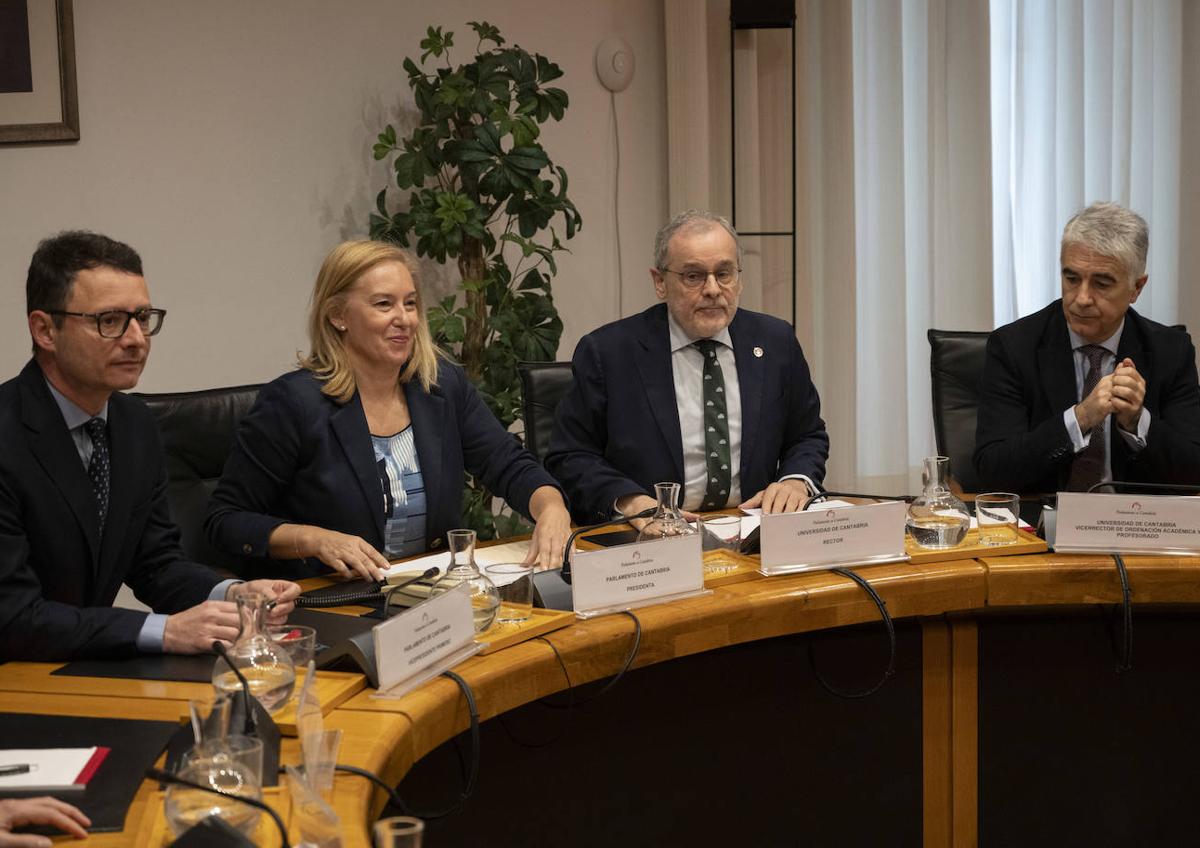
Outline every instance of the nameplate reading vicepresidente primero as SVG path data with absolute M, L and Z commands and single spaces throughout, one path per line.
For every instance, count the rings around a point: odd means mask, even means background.
M 451 590 L 422 602 L 376 626 L 374 630 L 375 650 L 380 690 L 408 689 L 432 677 L 478 650 L 479 646 L 475 643 L 470 586 L 461 584 Z

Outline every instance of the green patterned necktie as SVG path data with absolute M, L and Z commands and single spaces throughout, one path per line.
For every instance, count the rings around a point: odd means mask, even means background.
M 705 496 L 701 505 L 701 511 L 724 509 L 728 501 L 731 484 L 729 432 L 724 378 L 717 356 L 718 343 L 709 338 L 693 343 L 704 357 L 703 377 L 704 385 L 703 398 L 707 479 Z

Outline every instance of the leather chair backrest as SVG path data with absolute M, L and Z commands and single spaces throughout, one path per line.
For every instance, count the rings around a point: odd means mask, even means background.
M 187 559 L 230 572 L 244 562 L 237 557 L 219 553 L 210 546 L 202 529 L 209 499 L 221 475 L 232 445 L 238 423 L 255 402 L 260 385 L 248 385 L 189 392 L 135 395 L 148 405 L 156 417 L 163 445 L 168 483 L 168 499 L 172 518 L 180 528 L 184 553 Z
M 930 329 L 927 334 L 931 349 L 931 372 L 933 419 L 938 454 L 949 457 L 951 474 L 965 492 L 976 493 L 980 490 L 973 464 L 978 406 L 989 331 L 947 331 Z
M 548 449 L 555 422 L 555 414 L 558 404 L 573 383 L 573 374 L 570 362 L 524 362 L 517 365 L 521 382 L 525 428 L 525 446 L 539 461 L 543 461 Z

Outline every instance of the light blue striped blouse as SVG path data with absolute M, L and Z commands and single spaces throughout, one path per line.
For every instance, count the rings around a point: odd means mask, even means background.
M 423 479 L 410 425 L 399 433 L 386 437 L 371 435 L 379 475 L 384 495 L 385 537 L 385 554 L 390 557 L 407 557 L 425 552 L 426 498 Z

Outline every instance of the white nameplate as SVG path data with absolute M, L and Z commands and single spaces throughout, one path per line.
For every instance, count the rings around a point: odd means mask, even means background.
M 1057 517 L 1054 550 L 1060 552 L 1143 553 L 1147 554 L 1188 555 L 1200 553 L 1200 498 L 1144 495 L 1067 493 L 1059 492 L 1057 504 Z
M 823 508 L 818 503 L 805 512 L 763 515 L 760 531 L 761 549 L 760 573 L 768 576 L 851 565 L 858 565 L 907 560 L 904 543 L 906 507 L 900 500 L 874 504 L 835 508 Z
M 449 591 L 422 602 L 374 627 L 374 643 L 380 694 L 386 697 L 398 697 L 477 652 L 482 646 L 475 642 L 470 586 L 461 584 Z
M 678 598 L 705 593 L 701 540 L 699 533 L 624 545 L 593 551 L 574 551 L 572 558 L 572 589 L 574 610 L 579 617 L 585 618 Z

